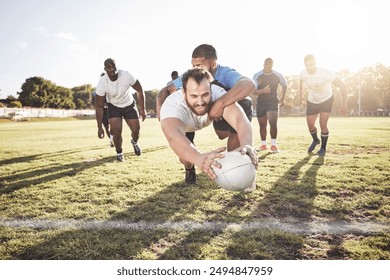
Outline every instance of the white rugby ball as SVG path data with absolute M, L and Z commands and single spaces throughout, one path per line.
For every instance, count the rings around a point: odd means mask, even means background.
M 215 181 L 219 186 L 226 190 L 233 191 L 241 191 L 251 186 L 255 178 L 256 172 L 255 166 L 253 164 L 250 157 L 246 154 L 242 155 L 239 151 L 233 151 L 225 153 L 223 158 L 217 160 L 223 166 L 219 168 L 213 166 L 213 170 L 217 177 Z

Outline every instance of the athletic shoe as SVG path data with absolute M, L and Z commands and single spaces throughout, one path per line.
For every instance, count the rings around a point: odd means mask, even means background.
M 318 144 L 320 144 L 320 140 L 316 140 L 318 141 L 313 141 L 311 145 L 310 145 L 308 149 L 308 153 L 314 152 L 313 151 Z
M 261 145 L 259 149 L 259 150 L 263 151 L 267 150 L 267 146 L 265 145 Z
M 318 156 L 325 156 L 326 150 L 323 148 L 321 148 L 317 153 Z
M 132 138 L 131 142 L 133 146 L 135 154 L 138 156 L 142 155 L 141 154 L 141 150 L 139 146 L 136 142 L 132 141 L 134 140 Z
M 125 161 L 124 154 L 122 153 L 118 153 L 116 156 L 117 160 L 121 162 L 124 162 Z
M 243 192 L 248 193 L 253 191 L 256 190 L 256 181 L 254 181 L 251 186 L 243 190 Z
M 279 150 L 277 146 L 276 145 L 272 145 L 271 148 L 270 148 L 273 153 L 279 153 Z
M 188 170 L 189 169 L 185 169 L 185 182 L 188 184 L 195 184 L 197 179 L 196 177 L 196 173 L 194 165 L 192 168 Z

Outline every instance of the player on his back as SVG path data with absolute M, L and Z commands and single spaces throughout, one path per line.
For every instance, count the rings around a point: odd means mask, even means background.
M 186 169 L 192 169 L 195 165 L 209 176 L 210 180 L 217 178 L 212 167 L 222 167 L 216 160 L 224 156 L 222 153 L 227 148 L 221 147 L 211 152 L 205 153 L 201 153 L 190 141 L 184 133 L 202 129 L 212 123 L 209 117 L 212 102 L 227 93 L 224 89 L 216 85 L 212 84 L 212 76 L 207 70 L 199 68 L 195 68 L 187 71 L 182 78 L 183 88 L 170 95 L 165 101 L 161 108 L 160 117 L 162 130 L 168 141 L 170 146 L 179 157 Z M 251 158 L 253 163 L 257 169 L 258 160 L 255 149 L 253 147 L 253 138 L 251 125 L 243 110 L 236 102 L 224 108 L 222 117 L 227 122 L 226 131 L 235 131 L 238 137 L 240 146 L 236 149 L 243 154 L 248 154 Z M 256 180 L 254 180 L 252 186 L 244 191 L 253 191 L 256 187 Z

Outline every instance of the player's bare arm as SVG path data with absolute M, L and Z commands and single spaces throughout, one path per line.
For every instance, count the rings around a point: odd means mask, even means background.
M 159 121 L 160 119 L 160 113 L 161 107 L 165 100 L 169 95 L 177 90 L 175 85 L 171 82 L 169 84 L 160 90 L 156 97 L 156 111 Z
M 201 153 L 188 139 L 185 135 L 184 125 L 179 119 L 175 118 L 166 118 L 161 121 L 161 126 L 164 134 L 167 139 L 169 144 L 172 149 L 177 155 L 182 163 L 186 162 L 191 163 L 195 165 L 202 171 L 207 174 L 208 177 L 213 180 L 217 177 L 212 169 L 212 165 L 221 169 L 221 165 L 215 160 L 224 156 L 221 153 L 227 148 L 222 147 L 208 153 Z
M 256 151 L 253 145 L 253 137 L 251 123 L 250 123 L 241 106 L 235 103 L 227 107 L 226 107 L 223 113 L 223 117 L 237 132 L 240 144 L 240 147 L 235 150 L 237 150 L 244 154 L 248 154 L 251 158 L 254 165 L 257 169 L 258 163 L 258 159 Z
M 102 139 L 104 138 L 104 131 L 102 126 L 103 114 L 104 110 L 105 96 L 102 96 L 96 95 L 95 104 L 96 119 L 97 123 L 98 131 L 98 137 Z
M 252 80 L 246 77 L 242 77 L 235 85 L 232 89 L 231 89 L 224 95 L 216 100 L 211 109 L 209 113 L 209 118 L 212 120 L 218 120 L 222 117 L 224 109 L 225 108 L 230 105 L 249 96 L 255 89 L 255 85 Z
M 143 89 L 139 81 L 137 80 L 132 87 L 135 91 L 136 90 L 139 103 L 138 105 L 139 107 L 139 112 L 142 118 L 142 121 L 144 121 L 146 117 L 145 102 L 145 97 Z

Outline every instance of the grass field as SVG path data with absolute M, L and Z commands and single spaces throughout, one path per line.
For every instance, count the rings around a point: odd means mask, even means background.
M 188 186 L 183 183 L 184 176 L 183 169 L 176 156 L 168 146 L 156 119 L 147 119 L 142 125 L 140 144 L 143 149 L 142 157 L 135 156 L 130 145 L 130 131 L 124 130 L 126 163 L 116 162 L 114 149 L 109 147 L 107 139 L 97 139 L 96 121 L 92 120 L 74 120 L 14 122 L 4 121 L 0 123 L 0 259 L 161 259 L 269 259 L 273 260 L 300 259 L 366 259 L 371 260 L 390 259 L 390 118 L 330 118 L 330 134 L 327 154 L 324 158 L 307 154 L 306 150 L 311 141 L 304 118 L 279 118 L 279 145 L 282 153 L 259 152 L 260 164 L 257 173 L 257 190 L 249 194 L 224 191 L 200 173 L 198 186 Z M 224 145 L 210 127 L 196 134 L 195 142 L 202 151 L 208 151 Z M 258 124 L 254 119 L 252 123 L 257 147 L 259 143 Z

